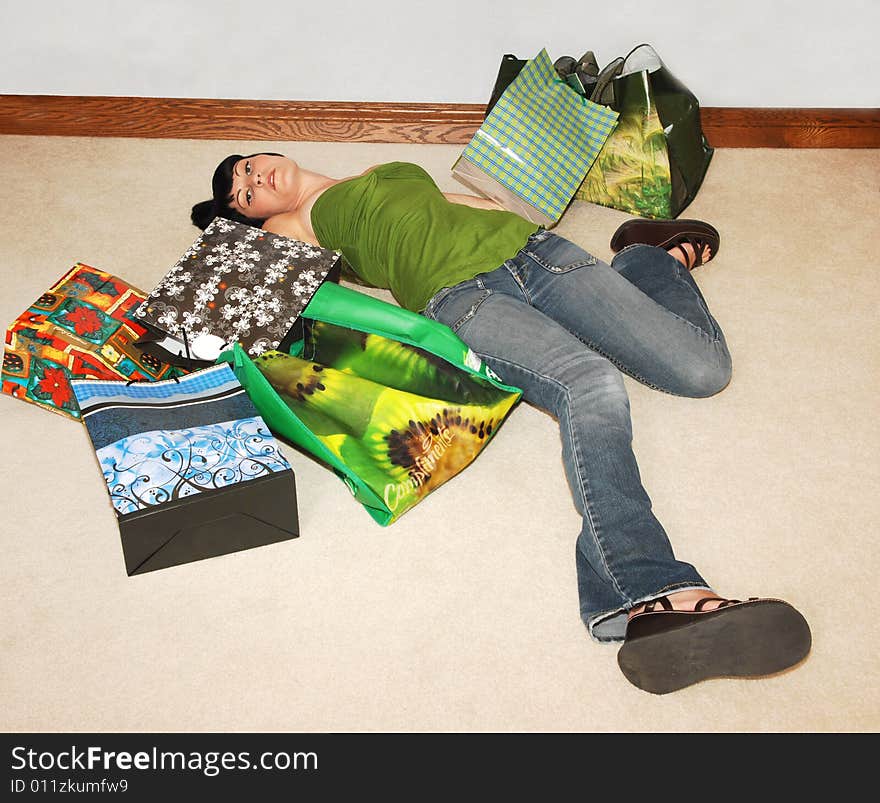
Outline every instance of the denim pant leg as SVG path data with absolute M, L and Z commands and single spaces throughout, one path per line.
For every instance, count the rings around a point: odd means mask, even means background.
M 618 641 L 624 637 L 627 608 L 674 590 L 708 587 L 692 565 L 676 560 L 663 529 L 651 511 L 651 503 L 641 483 L 631 444 L 632 435 L 628 400 L 620 372 L 605 358 L 549 317 L 526 303 L 507 263 L 502 268 L 438 293 L 427 305 L 424 314 L 451 327 L 506 382 L 522 388 L 525 400 L 554 415 L 559 422 L 565 471 L 583 524 L 575 549 L 581 615 L 592 637 L 599 641 Z
M 506 266 L 524 299 L 605 356 L 626 373 L 649 386 L 677 395 L 700 397 L 713 395 L 725 387 L 731 377 L 731 359 L 721 330 L 688 270 L 661 248 L 635 244 L 617 254 L 609 267 L 575 244 L 543 229 L 532 236 L 526 246 Z

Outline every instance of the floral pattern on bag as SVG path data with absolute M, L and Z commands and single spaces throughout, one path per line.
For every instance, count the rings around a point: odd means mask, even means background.
M 136 311 L 137 317 L 179 339 L 187 338 L 191 343 L 197 336 L 211 334 L 221 338 L 227 343 L 240 342 L 250 355 L 258 355 L 279 345 L 339 258 L 336 252 L 217 217 L 190 247 Z

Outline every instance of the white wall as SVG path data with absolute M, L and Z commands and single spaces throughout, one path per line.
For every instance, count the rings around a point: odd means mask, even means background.
M 530 58 L 545 46 L 553 59 L 594 49 L 602 64 L 645 40 L 653 44 L 672 71 L 692 89 L 705 106 L 880 107 L 880 58 L 876 42 L 880 26 L 880 0 L 614 0 L 604 3 L 599 0 L 409 0 L 255 0 L 251 3 L 229 0 L 0 0 L 3 47 L 0 57 L 0 93 L 367 101 L 486 102 L 503 52 Z

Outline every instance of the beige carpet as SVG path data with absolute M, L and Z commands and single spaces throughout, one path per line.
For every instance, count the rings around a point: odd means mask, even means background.
M 578 520 L 565 482 L 555 421 L 522 405 L 473 467 L 387 529 L 374 524 L 333 475 L 288 448 L 298 478 L 302 538 L 132 578 L 125 574 L 116 524 L 87 434 L 80 425 L 4 396 L 0 400 L 3 445 L 0 670 L 0 730 L 82 731 L 393 731 L 868 731 L 880 726 L 880 689 L 876 669 L 880 629 L 870 606 L 880 563 L 877 550 L 878 486 L 878 194 L 880 154 L 876 151 L 720 150 L 689 216 L 711 219 L 723 233 L 721 254 L 695 274 L 726 334 L 734 357 L 734 381 L 719 397 L 697 401 L 662 395 L 627 379 L 642 475 L 679 556 L 696 564 L 717 590 L 730 596 L 773 595 L 791 600 L 813 627 L 814 651 L 799 668 L 767 680 L 714 680 L 659 698 L 631 687 L 616 668 L 616 648 L 591 643 L 578 616 L 574 556 Z M 249 143 L 4 137 L 0 141 L 4 194 L 0 323 L 9 322 L 76 261 L 87 262 L 149 290 L 198 234 L 188 221 L 190 204 L 205 197 L 213 166 L 230 151 L 280 150 L 316 170 L 344 177 L 379 162 L 401 159 L 422 163 L 447 191 L 463 191 L 448 172 L 459 146 Z M 609 237 L 625 214 L 576 202 L 557 229 L 607 260 Z

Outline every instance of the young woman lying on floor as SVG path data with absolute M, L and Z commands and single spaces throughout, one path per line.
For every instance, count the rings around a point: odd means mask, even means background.
M 620 227 L 610 242 L 615 255 L 609 266 L 567 240 L 473 195 L 443 194 L 421 166 L 398 162 L 376 166 L 357 176 L 337 180 L 311 171 L 278 154 L 227 157 L 214 172 L 213 198 L 193 207 L 192 221 L 202 229 L 217 215 L 340 252 L 361 281 L 390 291 L 402 306 L 448 325 L 507 383 L 523 389 L 523 398 L 559 419 L 565 469 L 582 522 L 575 549 L 581 616 L 593 640 L 622 643 L 617 663 L 631 683 L 652 693 L 667 693 L 714 676 L 753 677 L 776 673 L 801 661 L 811 649 L 811 634 L 805 619 L 794 607 L 778 599 L 731 600 L 719 597 L 692 565 L 676 559 L 641 481 L 633 451 L 629 405 L 621 371 L 653 388 L 681 396 L 705 398 L 721 391 L 731 379 L 731 361 L 724 337 L 689 271 L 716 256 L 720 239 L 714 227 L 699 221 L 629 221 Z

